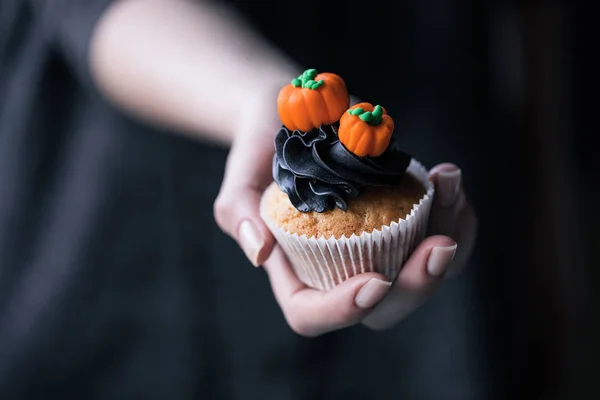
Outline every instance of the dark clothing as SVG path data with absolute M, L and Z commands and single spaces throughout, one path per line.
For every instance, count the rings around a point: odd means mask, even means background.
M 252 268 L 234 242 L 219 231 L 212 218 L 212 205 L 221 181 L 226 151 L 147 126 L 121 113 L 99 95 L 90 79 L 86 60 L 90 33 L 110 0 L 2 1 L 0 5 L 0 295 L 0 399 L 178 399 L 347 400 L 395 398 L 410 399 L 509 399 L 505 365 L 511 364 L 510 342 L 502 337 L 509 329 L 509 275 L 492 239 L 512 232 L 511 226 L 498 228 L 476 251 L 471 272 L 446 284 L 425 306 L 394 329 L 376 334 L 360 326 L 312 339 L 299 338 L 287 327 L 263 272 Z M 485 9 L 464 2 L 420 1 L 370 8 L 366 17 L 364 9 L 321 2 L 233 2 L 264 34 L 304 66 L 341 74 L 353 95 L 383 104 L 394 117 L 406 149 L 429 166 L 440 161 L 454 161 L 463 168 L 465 184 L 476 207 L 484 203 L 504 161 L 500 152 L 482 153 L 484 120 L 487 116 Z M 305 13 L 310 16 L 310 28 L 302 29 Z M 493 271 L 481 273 L 480 264 Z

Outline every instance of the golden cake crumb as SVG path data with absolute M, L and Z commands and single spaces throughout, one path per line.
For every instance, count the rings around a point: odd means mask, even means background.
M 280 190 L 275 182 L 270 185 L 265 193 L 265 204 L 267 215 L 280 227 L 291 233 L 302 235 L 330 238 L 332 235 L 336 238 L 369 232 L 404 218 L 425 194 L 425 187 L 411 175 L 407 175 L 401 185 L 392 188 L 368 187 L 358 198 L 349 200 L 347 212 L 337 208 L 321 213 L 314 212 L 303 213 L 298 211 L 291 203 L 287 195 Z

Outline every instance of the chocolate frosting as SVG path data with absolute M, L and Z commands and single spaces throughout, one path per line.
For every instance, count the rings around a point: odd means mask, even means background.
M 397 142 L 393 138 L 384 153 L 377 158 L 355 156 L 339 141 L 336 125 L 321 125 L 319 129 L 314 129 L 308 132 L 292 131 L 283 126 L 277 134 L 275 140 L 276 153 L 273 160 L 273 176 L 280 189 L 288 195 L 292 204 L 301 212 L 317 211 L 322 212 L 332 209 L 336 206 L 345 211 L 348 199 L 357 197 L 367 186 L 395 186 L 400 184 L 412 157 L 400 150 Z

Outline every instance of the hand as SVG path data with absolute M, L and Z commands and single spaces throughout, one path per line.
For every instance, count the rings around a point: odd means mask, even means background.
M 372 273 L 360 274 L 325 292 L 308 288 L 299 281 L 281 250 L 276 246 L 274 253 L 265 264 L 273 290 L 288 322 L 294 331 L 304 336 L 315 336 L 362 322 L 367 327 L 378 330 L 391 327 L 406 317 L 426 301 L 445 278 L 461 271 L 469 259 L 476 235 L 476 220 L 474 211 L 468 203 L 461 185 L 461 172 L 454 164 L 440 164 L 431 170 L 430 175 L 436 186 L 436 194 L 430 218 L 429 236 L 419 245 L 405 264 L 393 285 L 382 275 Z
M 233 138 L 231 148 L 227 158 L 224 178 L 218 195 L 214 204 L 214 216 L 219 227 L 236 241 L 252 264 L 257 267 L 264 263 L 271 253 L 275 244 L 275 239 L 263 221 L 259 213 L 260 199 L 265 189 L 272 181 L 272 164 L 274 153 L 274 137 L 282 125 L 274 106 L 276 104 L 278 92 L 283 83 L 274 82 L 271 86 L 247 101 L 247 105 L 239 117 L 238 128 Z
M 406 263 L 393 286 L 383 275 L 375 273 L 360 274 L 325 292 L 309 288 L 298 279 L 287 259 L 259 215 L 259 202 L 264 189 L 272 180 L 273 137 L 280 125 L 277 115 L 273 110 L 274 98 L 268 98 L 264 101 L 253 101 L 242 118 L 228 158 L 224 180 L 214 208 L 215 218 L 221 229 L 236 240 L 254 266 L 262 264 L 269 277 L 274 294 L 290 327 L 297 333 L 304 336 L 315 336 L 362 322 L 371 328 L 380 329 L 387 328 L 406 316 L 423 302 L 441 282 L 447 271 L 459 271 L 468 258 L 475 235 L 475 216 L 467 201 L 460 185 L 460 171 L 452 164 L 442 164 L 432 169 L 431 174 L 436 186 L 436 195 L 430 220 L 430 232 L 436 234 L 424 240 Z M 459 245 L 454 261 L 449 265 L 458 241 Z
M 445 278 L 456 275 L 465 268 L 471 253 L 476 238 L 477 222 L 475 212 L 467 200 L 461 181 L 461 171 L 455 164 L 445 163 L 434 167 L 429 171 L 436 188 L 436 192 L 429 222 L 428 237 L 417 248 L 403 267 L 388 294 L 362 322 L 371 329 L 384 329 L 392 326 L 404 318 L 428 299 Z

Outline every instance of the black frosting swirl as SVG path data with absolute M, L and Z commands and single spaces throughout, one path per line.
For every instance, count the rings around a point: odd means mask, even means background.
M 307 132 L 291 131 L 283 126 L 277 134 L 275 140 L 276 153 L 273 160 L 273 176 L 280 189 L 288 195 L 292 204 L 301 212 L 317 211 L 322 212 L 332 209 L 336 206 L 343 210 L 347 210 L 347 200 L 358 196 L 366 186 L 394 186 L 400 184 L 412 157 L 400 150 L 397 142 L 393 138 L 385 152 L 377 158 L 355 156 L 339 141 L 335 125 L 321 125 L 321 127 Z

